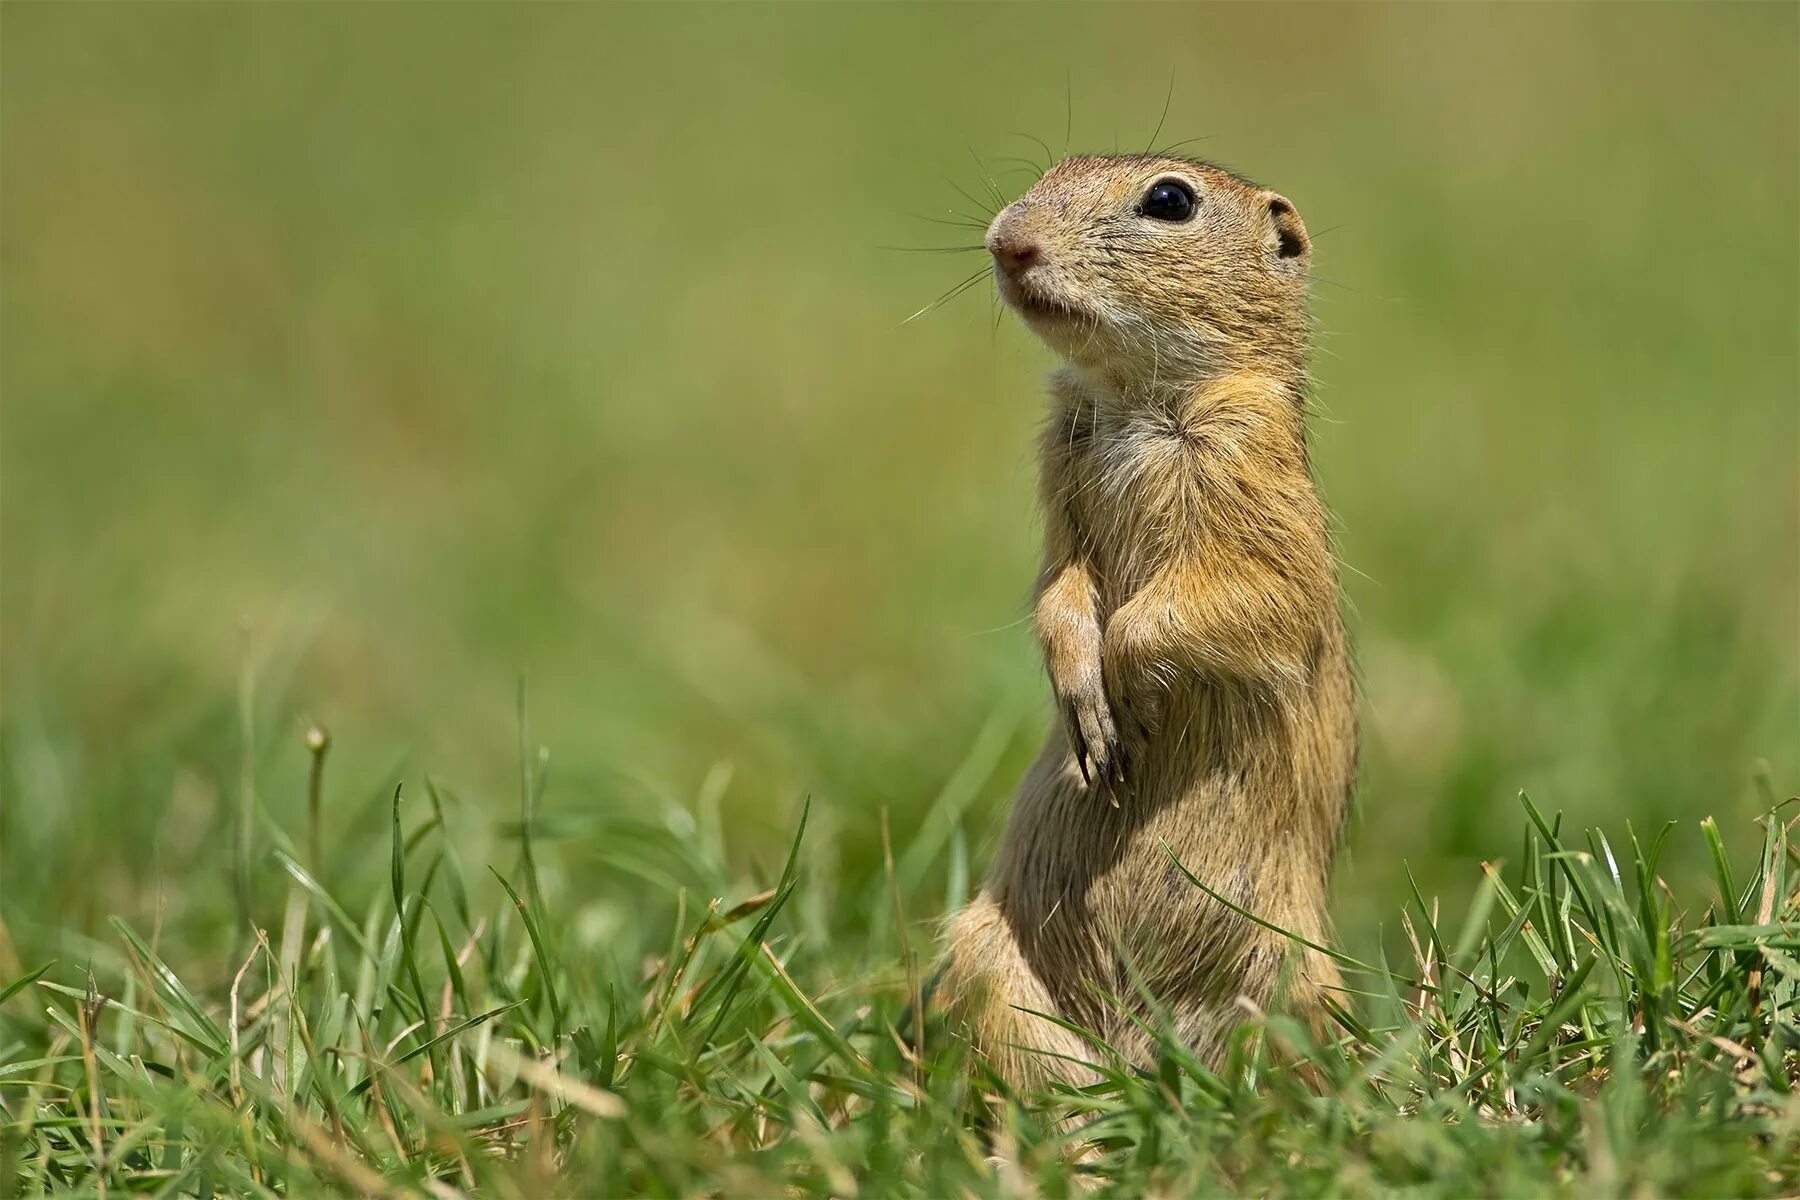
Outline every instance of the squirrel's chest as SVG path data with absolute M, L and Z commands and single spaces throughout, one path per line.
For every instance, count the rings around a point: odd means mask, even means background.
M 1125 579 L 1149 570 L 1176 545 L 1202 536 L 1206 522 L 1204 487 L 1206 467 L 1202 439 L 1175 419 L 1147 412 L 1095 422 L 1071 458 L 1070 511 L 1093 558 Z

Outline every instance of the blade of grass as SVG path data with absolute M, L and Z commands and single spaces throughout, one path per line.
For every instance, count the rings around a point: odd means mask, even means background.
M 553 969 L 542 934 L 532 912 L 526 906 L 512 886 L 498 871 L 494 870 L 494 874 L 518 911 L 526 929 L 551 1011 L 552 1021 L 552 1046 L 560 1043 L 564 1027 L 563 1012 L 555 984 Z

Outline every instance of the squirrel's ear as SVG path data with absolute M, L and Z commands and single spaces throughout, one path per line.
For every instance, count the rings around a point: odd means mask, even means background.
M 1265 192 L 1262 199 L 1267 213 L 1269 244 L 1277 266 L 1298 267 L 1304 265 L 1310 253 L 1310 241 L 1303 222 L 1294 206 L 1288 199 L 1274 192 Z

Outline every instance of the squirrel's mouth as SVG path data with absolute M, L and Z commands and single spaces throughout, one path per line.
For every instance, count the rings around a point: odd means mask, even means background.
M 1001 295 L 1014 310 L 1029 321 L 1060 324 L 1091 321 L 1092 315 L 1052 294 L 1028 279 L 1024 279 L 1001 272 L 998 276 Z

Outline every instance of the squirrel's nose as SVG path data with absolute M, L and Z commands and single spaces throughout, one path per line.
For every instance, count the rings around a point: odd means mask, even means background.
M 987 247 L 1000 268 L 1010 275 L 1020 274 L 1041 259 L 1042 253 L 1040 245 L 1028 236 L 1009 231 L 995 233 L 989 238 Z

